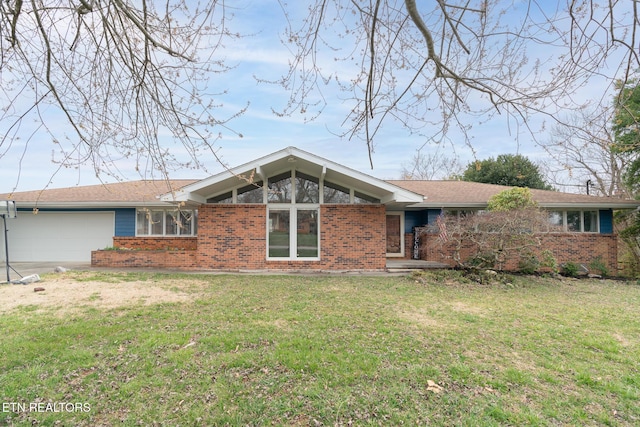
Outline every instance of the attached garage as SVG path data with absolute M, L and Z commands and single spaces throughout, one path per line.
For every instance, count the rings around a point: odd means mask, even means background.
M 37 215 L 30 212 L 19 212 L 17 218 L 7 220 L 9 251 L 9 258 L 11 262 L 91 262 L 91 250 L 101 249 L 113 245 L 115 215 L 113 211 L 107 212 L 76 211 L 58 212 L 46 212 L 40 211 Z M 0 251 L 0 259 L 4 260 L 4 236 L 0 235 L 3 247 Z

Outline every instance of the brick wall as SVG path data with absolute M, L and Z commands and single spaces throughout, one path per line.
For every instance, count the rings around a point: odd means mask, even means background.
M 197 247 L 197 240 L 196 236 L 182 237 L 125 237 L 115 236 L 113 239 L 113 246 L 116 248 L 130 249 L 157 250 L 195 250 Z
M 384 205 L 321 205 L 321 247 L 323 268 L 333 270 L 346 270 L 350 269 L 365 270 L 384 270 L 386 266 L 386 213 Z
M 199 231 L 198 252 L 199 267 L 204 269 L 251 270 L 271 269 L 276 270 L 384 270 L 386 266 L 385 251 L 385 207 L 380 205 L 322 205 L 320 209 L 320 261 L 291 260 L 283 261 L 266 260 L 267 242 L 267 207 L 263 205 L 203 205 L 199 210 L 198 227 Z
M 386 266 L 385 208 L 381 205 L 322 205 L 320 209 L 320 260 L 290 260 L 284 261 L 266 260 L 267 242 L 267 207 L 263 205 L 235 205 L 209 204 L 200 206 L 198 214 L 198 237 L 175 240 L 164 238 L 114 238 L 114 246 L 142 250 L 96 251 L 92 252 L 92 264 L 96 266 L 119 267 L 149 267 L 212 270 L 304 270 L 309 271 L 384 270 Z M 181 251 L 172 250 L 160 251 L 151 250 L 165 248 L 192 249 Z
M 196 251 L 190 250 L 175 251 L 171 250 L 100 250 L 91 252 L 91 262 L 92 266 L 100 267 L 123 268 L 161 268 L 181 270 L 192 270 L 197 268 L 197 256 Z
M 229 270 L 246 269 L 259 269 L 264 268 L 266 245 L 266 205 L 241 205 L 207 204 L 201 205 L 198 211 L 198 264 L 201 269 L 225 269 Z
M 599 257 L 603 261 L 611 274 L 617 274 L 618 270 L 617 253 L 617 236 L 612 234 L 580 233 L 549 233 L 540 235 L 540 247 L 535 251 L 540 259 L 540 253 L 544 250 L 550 250 L 559 264 L 571 262 L 587 265 Z M 425 234 L 422 239 L 421 253 L 422 259 L 445 263 L 451 266 L 457 266 L 453 258 L 454 248 L 453 239 L 443 245 L 438 239 L 436 234 Z M 473 256 L 478 250 L 469 242 L 463 242 L 460 249 L 460 256 L 462 260 L 466 260 Z M 506 261 L 505 270 L 517 270 L 519 258 L 518 254 L 514 254 Z M 405 237 L 405 245 L 413 241 L 413 236 L 408 233 Z

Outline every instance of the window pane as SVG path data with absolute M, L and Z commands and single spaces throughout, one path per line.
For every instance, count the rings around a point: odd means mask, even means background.
M 269 178 L 268 183 L 268 202 L 273 203 L 291 203 L 291 171 Z
M 297 210 L 297 257 L 318 257 L 318 210 Z
M 149 235 L 149 211 L 145 210 L 138 210 L 136 219 L 137 227 L 137 235 Z
M 585 211 L 584 214 L 584 231 L 587 232 L 597 232 L 597 211 Z
M 296 172 L 296 203 L 319 203 L 319 181 L 318 179 L 302 173 Z
M 193 216 L 193 211 L 180 211 L 180 222 L 179 235 L 192 235 L 192 225 L 194 217 Z
M 268 257 L 290 257 L 290 211 L 286 210 L 287 211 L 269 211 L 269 230 Z
M 179 229 L 178 225 L 179 211 L 168 211 L 165 215 L 165 224 L 166 226 L 165 231 L 165 235 L 177 235 Z
M 567 214 L 567 230 L 571 232 L 580 232 L 581 230 L 581 212 L 579 211 L 568 211 Z
M 196 210 L 192 211 L 192 220 L 193 224 L 192 229 L 192 235 L 197 235 L 198 227 L 198 212 L 199 211 Z
M 232 192 L 228 192 L 223 194 L 207 199 L 207 203 L 232 203 Z
M 260 204 L 263 203 L 263 187 L 262 189 L 263 182 L 259 181 L 246 186 L 241 188 L 237 190 L 237 203 L 256 203 Z
M 151 233 L 149 234 L 156 235 L 163 235 L 163 223 L 164 211 L 150 211 L 151 229 Z
M 373 203 L 380 203 L 380 200 L 371 196 L 361 193 L 356 191 L 354 194 L 354 203 L 360 204 Z
M 549 216 L 549 222 L 552 227 L 556 227 L 559 229 L 563 229 L 564 224 L 563 223 L 563 212 L 561 211 L 550 211 L 548 212 Z
M 323 199 L 324 203 L 345 204 L 350 203 L 350 192 L 347 188 L 325 181 L 324 186 L 323 195 Z

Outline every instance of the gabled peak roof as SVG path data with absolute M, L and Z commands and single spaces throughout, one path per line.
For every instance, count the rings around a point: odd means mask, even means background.
M 389 204 L 399 203 L 404 204 L 422 202 L 422 196 L 379 179 L 299 149 L 295 147 L 288 147 L 263 157 L 186 186 L 179 191 L 164 195 L 162 199 L 169 202 L 188 202 L 203 203 L 210 197 L 253 182 L 266 182 L 269 178 L 286 171 L 293 170 L 319 178 L 348 188 L 352 188 L 380 199 L 382 203 Z

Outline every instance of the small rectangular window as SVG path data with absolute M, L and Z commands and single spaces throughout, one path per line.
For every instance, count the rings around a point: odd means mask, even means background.
M 318 210 L 297 210 L 297 257 L 301 258 L 308 257 L 318 257 Z
M 268 257 L 290 257 L 290 210 L 271 210 L 269 214 Z
M 302 173 L 300 172 L 296 172 L 296 203 L 319 203 L 319 179 Z
M 214 197 L 207 199 L 207 203 L 215 204 L 232 203 L 232 192 L 230 191 L 225 193 L 224 193 Z
M 380 200 L 376 198 L 357 191 L 355 191 L 354 196 L 354 203 L 359 204 L 365 204 L 370 203 L 375 204 L 380 203 Z
M 165 217 L 165 235 L 179 235 L 179 211 L 167 211 Z
M 346 204 L 350 203 L 350 189 L 325 181 L 324 183 L 323 196 L 323 202 L 327 204 Z
M 195 217 L 194 219 L 194 211 L 180 211 L 180 224 L 181 226 L 179 231 L 180 235 L 193 235 L 192 225 L 194 224 Z
M 567 231 L 572 232 L 581 232 L 581 216 L 582 216 L 580 211 L 567 211 Z
M 149 220 L 150 212 L 146 209 L 142 209 L 137 211 L 136 220 L 137 226 L 136 231 L 137 235 L 146 235 L 150 234 L 149 224 Z
M 565 229 L 564 228 L 564 223 L 563 212 L 561 211 L 550 211 L 548 212 L 549 216 L 549 222 L 553 229 L 557 230 L 556 231 Z
M 164 211 L 153 210 L 150 214 L 151 228 L 151 235 L 163 235 L 164 217 Z
M 237 203 L 255 204 L 259 204 L 263 203 L 263 183 L 261 180 L 238 189 L 237 192 Z
M 291 173 L 289 170 L 288 172 L 272 177 L 268 179 L 268 203 L 291 203 L 291 194 L 292 184 Z
M 596 211 L 585 211 L 583 212 L 584 216 L 584 232 L 597 232 L 598 230 L 597 217 L 598 219 L 598 212 Z

